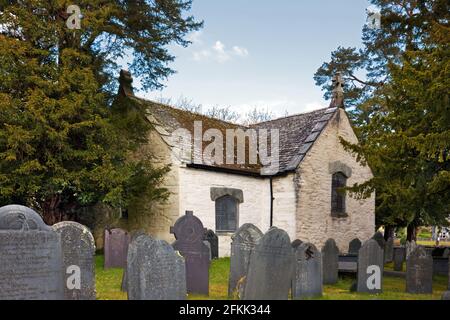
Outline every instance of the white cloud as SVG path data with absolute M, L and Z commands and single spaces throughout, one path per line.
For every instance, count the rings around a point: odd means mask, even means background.
M 231 50 L 228 50 L 224 43 L 219 40 L 218 39 L 213 46 L 207 49 L 198 50 L 193 52 L 193 59 L 198 62 L 211 59 L 221 64 L 225 63 L 233 59 L 233 57 L 244 58 L 248 56 L 250 52 L 246 48 L 237 46 L 233 46 Z
M 192 45 L 201 45 L 203 44 L 203 40 L 201 38 L 203 34 L 203 32 L 201 31 L 194 31 L 187 35 L 186 39 L 191 42 L 192 42 Z

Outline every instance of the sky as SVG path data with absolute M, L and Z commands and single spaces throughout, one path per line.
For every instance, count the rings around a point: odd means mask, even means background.
M 164 82 L 165 89 L 148 92 L 138 91 L 137 96 L 152 100 L 163 98 L 170 99 L 175 102 L 181 97 L 202 105 L 204 110 L 214 106 L 228 107 L 243 114 L 255 107 L 269 110 L 276 116 L 300 113 L 326 107 L 330 103 L 324 100 L 322 91 L 315 84 L 313 76 L 322 63 L 330 60 L 331 52 L 339 46 L 361 47 L 362 28 L 366 20 L 366 10 L 369 6 L 368 0 L 348 0 L 344 1 L 328 0 L 193 0 L 191 14 L 198 20 L 204 20 L 204 27 L 199 31 L 189 34 L 188 38 L 193 42 L 189 47 L 171 46 L 169 51 L 177 57 L 170 66 L 177 72 Z

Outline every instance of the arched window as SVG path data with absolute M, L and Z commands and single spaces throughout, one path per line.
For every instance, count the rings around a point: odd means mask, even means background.
M 341 217 L 346 217 L 346 195 L 345 190 L 342 189 L 346 187 L 347 181 L 347 176 L 341 172 L 337 172 L 332 175 L 332 183 L 331 206 L 331 212 L 332 216 Z
M 234 232 L 237 230 L 238 222 L 238 207 L 239 203 L 237 199 L 229 195 L 226 195 L 219 198 L 215 201 L 216 221 L 216 232 Z

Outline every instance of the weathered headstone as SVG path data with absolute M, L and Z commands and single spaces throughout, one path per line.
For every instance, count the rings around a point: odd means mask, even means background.
M 0 300 L 64 300 L 64 292 L 62 267 L 61 236 L 44 223 L 42 219 L 36 212 L 29 208 L 17 205 L 11 205 L 0 208 Z
M 348 253 L 351 254 L 358 254 L 359 251 L 362 245 L 361 241 L 357 238 L 356 238 L 352 240 L 351 240 L 349 244 L 349 248 Z
M 295 270 L 295 260 L 294 251 L 291 246 L 291 242 L 287 233 L 283 230 L 273 227 L 260 239 L 252 252 L 249 265 L 248 272 L 243 295 L 243 300 L 281 300 L 288 299 L 289 291 Z
M 385 248 L 386 242 L 382 233 L 381 232 L 377 232 L 373 235 L 372 239 L 374 239 L 384 251 Z
M 206 234 L 205 232 L 204 240 L 208 241 L 210 243 L 211 251 L 211 257 L 212 259 L 216 259 L 219 258 L 219 254 L 218 237 L 214 232 L 213 230 L 207 230 Z
M 394 262 L 394 271 L 403 271 L 403 264 L 406 258 L 406 251 L 405 247 L 395 247 L 394 250 L 394 254 L 393 258 Z
M 447 288 L 448 290 L 444 292 L 443 297 L 442 295 L 442 300 L 450 300 L 450 259 L 449 257 L 449 261 L 448 265 L 449 263 L 448 278 L 448 288 Z
M 384 258 L 383 250 L 375 239 L 370 239 L 365 242 L 359 251 L 358 258 L 357 292 L 376 293 L 381 293 L 382 291 L 383 278 Z
M 427 253 L 424 247 L 419 246 L 413 251 L 412 251 L 406 263 L 406 292 L 414 294 L 431 294 L 432 292 L 433 264 L 433 260 L 431 255 Z
M 384 257 L 385 263 L 389 263 L 393 261 L 393 252 L 394 240 L 391 236 L 386 242 L 385 244 L 384 253 Z
M 236 231 L 232 237 L 230 260 L 230 268 L 228 290 L 229 297 L 232 297 L 235 292 L 239 290 L 238 285 L 239 283 L 241 288 L 244 288 L 244 282 L 247 275 L 251 252 L 263 235 L 261 231 L 253 224 L 244 224 Z
M 407 241 L 405 246 L 406 248 L 406 260 L 408 259 L 410 254 L 417 248 L 417 245 L 415 241 L 414 240 L 412 241 Z
M 206 230 L 203 226 L 202 222 L 198 218 L 194 216 L 192 211 L 187 211 L 186 214 L 178 219 L 175 224 L 170 230 L 174 235 L 176 240 L 173 244 L 173 248 L 178 251 L 184 257 L 186 265 L 186 272 L 187 292 L 192 293 L 205 295 L 209 295 L 209 277 L 210 251 L 208 247 L 203 241 L 203 237 Z
M 209 242 L 205 240 L 203 241 L 206 246 L 208 247 L 209 253 L 209 259 L 211 262 L 212 258 L 212 251 L 210 242 Z
M 182 300 L 186 299 L 186 284 L 185 263 L 183 258 L 173 249 L 171 245 L 162 240 L 156 240 L 146 235 L 140 235 L 133 240 L 129 247 L 127 261 L 128 277 L 127 275 L 128 289 L 128 300 Z
M 127 272 L 128 267 L 128 263 L 127 263 L 122 276 L 122 280 L 121 289 L 123 292 L 127 292 L 127 286 L 128 282 L 127 280 L 128 270 Z M 146 233 L 144 230 L 140 229 L 141 230 L 138 230 L 131 232 L 130 241 L 128 248 L 129 249 L 132 242 L 138 237 L 142 235 L 146 235 Z M 128 258 L 128 253 L 127 256 Z
M 126 260 L 128 247 L 130 238 L 128 232 L 122 229 L 117 228 L 113 229 L 109 229 L 105 230 L 104 237 L 104 268 L 126 268 Z
M 447 258 L 447 260 L 450 256 L 450 248 L 446 248 L 444 251 L 444 253 L 442 255 L 443 258 Z
M 87 227 L 78 223 L 65 221 L 53 225 L 53 229 L 61 235 L 61 240 L 63 263 L 63 267 L 61 271 L 65 278 L 64 294 L 66 300 L 96 300 L 95 279 L 95 242 L 92 234 Z
M 333 284 L 337 283 L 338 279 L 339 257 L 339 249 L 336 244 L 336 242 L 332 239 L 328 239 L 322 249 L 322 257 L 323 279 L 323 284 Z
M 313 244 L 307 243 L 302 243 L 295 251 L 296 262 L 295 271 L 295 276 L 292 282 L 292 299 L 303 299 L 307 298 L 318 297 L 322 295 L 322 259 L 321 254 Z

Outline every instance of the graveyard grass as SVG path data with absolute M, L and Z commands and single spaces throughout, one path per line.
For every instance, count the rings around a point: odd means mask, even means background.
M 433 295 L 415 295 L 405 293 L 405 278 L 389 277 L 385 276 L 383 286 L 384 293 L 375 295 L 352 292 L 349 289 L 354 281 L 352 277 L 340 277 L 339 282 L 335 285 L 328 285 L 324 286 L 324 295 L 319 299 L 326 300 L 375 300 L 379 299 L 386 300 L 440 300 L 447 286 L 447 278 L 444 276 L 435 276 L 433 283 Z M 127 294 L 120 291 L 123 269 L 110 269 L 104 270 L 103 265 L 104 261 L 103 256 L 99 255 L 96 258 L 96 274 L 97 298 L 101 300 L 127 300 Z M 206 299 L 217 300 L 227 300 L 228 277 L 230 262 L 229 258 L 213 260 L 210 269 L 210 296 L 208 297 L 193 295 L 189 296 L 189 299 L 196 300 Z M 392 270 L 392 263 L 384 267 L 388 270 Z

